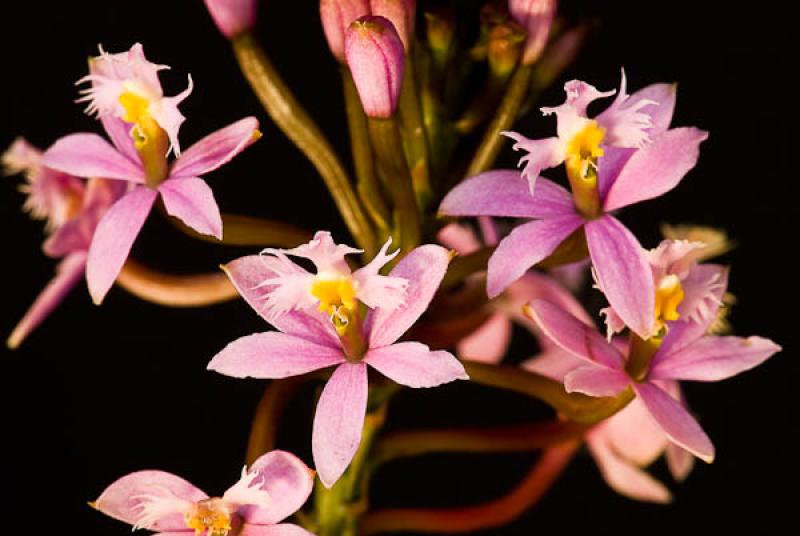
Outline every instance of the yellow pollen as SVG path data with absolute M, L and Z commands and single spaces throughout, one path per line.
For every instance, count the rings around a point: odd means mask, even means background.
M 591 120 L 576 134 L 572 138 L 567 145 L 566 167 L 570 177 L 574 177 L 586 178 L 590 175 L 594 175 L 594 171 L 599 157 L 603 156 L 604 152 L 600 145 L 604 138 L 605 134 L 605 130 L 599 126 L 596 121 Z
M 187 527 L 195 530 L 195 535 L 198 536 L 206 532 L 207 536 L 226 536 L 231 529 L 231 517 L 225 505 L 218 499 L 213 498 L 196 503 L 193 510 L 185 516 L 185 520 Z
M 311 291 L 312 295 L 319 300 L 319 310 L 330 315 L 339 334 L 342 335 L 346 329 L 353 311 L 357 305 L 356 296 L 356 292 L 352 281 L 348 278 L 343 277 L 336 279 L 325 279 L 317 280 L 313 283 Z
M 677 309 L 685 297 L 679 278 L 675 275 L 669 275 L 662 278 L 656 289 L 655 304 L 655 317 L 657 328 L 661 329 L 666 321 L 673 321 L 678 320 L 680 316 Z

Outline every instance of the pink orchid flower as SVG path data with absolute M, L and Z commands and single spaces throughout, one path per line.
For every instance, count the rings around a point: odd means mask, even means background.
M 149 470 L 131 473 L 119 479 L 106 488 L 92 506 L 107 515 L 132 525 L 134 529 L 146 529 L 155 531 L 162 536 L 200 535 L 211 536 L 225 536 L 230 533 L 240 536 L 299 536 L 312 534 L 295 524 L 279 523 L 299 509 L 312 492 L 314 472 L 295 456 L 287 452 L 276 450 L 263 455 L 248 468 L 242 470 L 241 478 L 220 497 L 211 497 L 187 481 L 168 472 Z
M 527 313 L 554 344 L 585 363 L 565 374 L 564 383 L 567 392 L 578 392 L 593 396 L 613 396 L 630 387 L 669 440 L 707 462 L 714 461 L 714 447 L 704 431 L 684 407 L 665 391 L 670 382 L 681 380 L 698 381 L 715 381 L 731 377 L 758 365 L 780 350 L 779 346 L 770 340 L 754 336 L 748 338 L 706 335 L 715 318 L 721 298 L 727 284 L 727 271 L 719 266 L 708 265 L 697 267 L 698 271 L 720 274 L 719 284 L 714 290 L 716 299 L 713 313 L 700 321 L 670 322 L 663 339 L 651 341 L 658 346 L 646 369 L 632 377 L 628 369 L 633 351 L 626 357 L 618 346 L 605 340 L 595 329 L 549 302 L 535 299 L 527 308 Z
M 328 487 L 333 485 L 349 465 L 360 443 L 368 396 L 367 370 L 370 366 L 397 383 L 413 388 L 433 387 L 459 379 L 468 379 L 466 372 L 456 358 L 446 351 L 433 351 L 419 342 L 396 342 L 414 323 L 427 308 L 446 272 L 450 257 L 446 249 L 433 245 L 424 245 L 408 253 L 385 279 L 376 279 L 381 290 L 374 295 L 375 304 L 359 322 L 362 308 L 360 301 L 361 270 L 377 276 L 378 269 L 386 262 L 385 247 L 372 263 L 351 275 L 338 271 L 331 277 L 318 274 L 309 287 L 308 282 L 292 287 L 307 294 L 295 303 L 317 298 L 320 307 L 289 307 L 281 314 L 275 315 L 269 305 L 272 293 L 280 293 L 285 287 L 287 273 L 276 271 L 276 256 L 251 256 L 238 259 L 225 266 L 225 270 L 244 299 L 266 320 L 280 331 L 253 334 L 232 342 L 212 359 L 207 368 L 226 375 L 239 378 L 278 379 L 336 366 L 318 401 L 312 434 L 313 457 L 322 483 Z M 324 232 L 308 245 L 291 251 L 296 255 L 298 249 L 318 266 L 341 266 L 341 259 L 350 248 L 335 245 Z M 404 280 L 403 302 L 397 300 L 398 280 Z M 363 342 L 354 352 L 351 342 L 355 339 Z M 338 320 L 343 316 L 349 320 L 344 325 Z M 307 281 L 308 273 L 297 274 Z
M 674 87 L 667 84 L 656 84 L 640 90 L 626 100 L 655 102 L 648 111 L 652 126 L 643 131 L 650 140 L 642 149 L 607 147 L 597 159 L 596 192 L 599 197 L 599 213 L 589 217 L 579 211 L 570 193 L 562 187 L 542 177 L 537 180 L 536 194 L 532 196 L 517 172 L 512 170 L 493 170 L 468 179 L 449 192 L 440 206 L 440 213 L 452 216 L 495 216 L 529 218 L 533 220 L 518 226 L 500 243 L 488 263 L 487 291 L 490 297 L 497 296 L 531 267 L 551 255 L 565 239 L 576 232 L 582 232 L 585 236 L 597 280 L 615 311 L 628 327 L 645 339 L 654 331 L 655 287 L 652 270 L 643 250 L 635 236 L 609 212 L 645 200 L 659 196 L 674 188 L 697 161 L 700 143 L 708 136 L 705 132 L 694 128 L 676 128 L 667 130 L 674 106 Z
M 242 119 L 203 138 L 170 164 L 164 180 L 156 185 L 149 184 L 143 162 L 129 134 L 129 125 L 114 117 L 105 117 L 103 124 L 114 146 L 95 133 L 77 133 L 60 138 L 43 156 L 42 161 L 47 167 L 80 177 L 99 177 L 127 181 L 134 184 L 107 212 L 98 225 L 88 253 L 87 278 L 90 293 L 95 303 L 101 303 L 120 271 L 156 199 L 160 195 L 167 212 L 198 232 L 222 239 L 222 223 L 219 209 L 210 188 L 200 177 L 227 163 L 259 137 L 258 120 L 252 117 Z
M 43 245 L 45 255 L 62 259 L 56 270 L 56 275 L 39 295 L 8 338 L 7 345 L 12 348 L 18 347 L 27 336 L 46 319 L 73 288 L 84 274 L 90 242 L 100 219 L 114 202 L 122 195 L 124 185 L 118 182 L 95 178 L 87 182 L 65 173 L 43 166 L 41 152 L 20 137 L 3 155 L 3 163 L 7 174 L 24 173 L 28 182 L 19 189 L 28 195 L 24 207 L 34 219 L 46 219 L 46 230 L 50 235 Z

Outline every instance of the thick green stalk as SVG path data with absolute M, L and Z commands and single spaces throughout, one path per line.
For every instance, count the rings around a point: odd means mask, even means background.
M 368 251 L 373 251 L 375 239 L 371 226 L 364 210 L 350 183 L 346 172 L 326 138 L 293 95 L 253 36 L 245 32 L 232 39 L 233 48 L 242 71 L 259 99 L 272 119 L 294 144 L 300 149 L 317 169 L 331 194 L 347 226 L 359 246 Z
M 242 215 L 222 213 L 223 227 L 223 238 L 221 242 L 212 236 L 196 232 L 176 218 L 168 216 L 168 220 L 179 230 L 195 239 L 213 243 L 234 246 L 273 246 L 290 248 L 311 240 L 312 234 L 308 231 L 287 223 Z
M 427 137 L 422 112 L 416 80 L 415 66 L 412 60 L 413 56 L 409 53 L 406 57 L 405 73 L 397 110 L 402 132 L 414 189 L 419 206 L 424 210 L 432 199 L 433 194 L 431 189 Z

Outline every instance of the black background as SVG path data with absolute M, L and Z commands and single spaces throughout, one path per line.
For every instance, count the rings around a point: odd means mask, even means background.
M 670 506 L 646 506 L 618 496 L 605 486 L 588 454 L 580 454 L 545 500 L 513 525 L 491 534 L 568 533 L 674 533 L 681 530 L 779 527 L 795 518 L 797 405 L 792 388 L 797 380 L 795 325 L 797 165 L 788 165 L 798 131 L 789 114 L 796 105 L 786 19 L 780 3 L 642 2 L 562 2 L 569 13 L 596 15 L 604 22 L 563 80 L 581 76 L 603 90 L 617 86 L 619 67 L 625 65 L 632 89 L 657 81 L 679 81 L 679 97 L 674 125 L 696 125 L 710 131 L 699 165 L 673 193 L 625 211 L 623 218 L 650 248 L 656 244 L 658 222 L 694 222 L 726 227 L 740 246 L 724 259 L 733 265 L 731 289 L 740 299 L 732 320 L 739 334 L 769 336 L 784 346 L 784 351 L 756 370 L 724 383 L 687 386 L 689 400 L 718 449 L 718 459 L 711 467 L 700 463 L 686 484 L 672 486 L 677 500 Z M 59 530 L 69 534 L 126 534 L 130 529 L 93 511 L 85 504 L 117 477 L 139 468 L 159 468 L 183 475 L 213 494 L 222 492 L 240 471 L 251 413 L 264 385 L 259 381 L 238 381 L 204 371 L 206 363 L 227 341 L 265 328 L 242 300 L 200 310 L 171 310 L 142 302 L 116 288 L 101 309 L 92 305 L 82 284 L 20 350 L 2 354 L 3 444 L 4 532 Z M 174 67 L 162 76 L 169 95 L 185 87 L 185 73 L 192 73 L 197 88 L 181 109 L 189 119 L 180 133 L 185 147 L 201 136 L 243 116 L 255 114 L 262 120 L 263 140 L 209 179 L 219 203 L 227 211 L 267 216 L 346 235 L 316 173 L 268 119 L 242 79 L 225 41 L 218 35 L 200 0 L 105 0 L 2 5 L 2 148 L 20 134 L 42 148 L 66 133 L 100 127 L 74 104 L 74 85 L 99 42 L 109 51 L 120 51 L 141 40 L 150 59 Z M 265 1 L 259 32 L 287 81 L 343 154 L 348 150 L 336 68 L 322 37 L 315 0 Z M 492 497 L 513 485 L 532 456 L 432 458 L 422 462 L 398 463 L 377 475 L 375 505 L 463 504 Z M 15 179 L 4 179 L 0 188 L 3 301 L 0 331 L 4 338 L 52 274 L 54 263 L 40 254 L 41 226 L 21 213 Z M 519 421 L 541 406 L 526 400 L 461 385 L 401 394 L 391 413 L 398 425 Z M 154 216 L 135 245 L 134 254 L 155 267 L 176 272 L 203 271 L 250 251 L 194 243 Z M 310 461 L 311 389 L 293 405 L 281 444 Z M 552 126 L 533 113 L 518 122 L 521 131 L 539 134 Z M 544 96 L 545 104 L 557 104 L 564 98 L 558 85 Z M 512 165 L 515 157 L 505 150 L 502 163 Z M 667 477 L 661 462 L 654 473 Z

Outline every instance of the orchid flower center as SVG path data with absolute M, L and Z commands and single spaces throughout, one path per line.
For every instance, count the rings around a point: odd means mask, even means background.
M 341 277 L 333 279 L 326 279 L 316 278 L 311 289 L 311 294 L 319 301 L 318 310 L 328 313 L 340 336 L 344 334 L 358 304 L 356 297 L 356 291 L 353 280 L 347 277 Z
M 680 315 L 677 309 L 685 297 L 685 293 L 681 285 L 680 280 L 677 275 L 671 274 L 662 278 L 658 284 L 656 289 L 655 304 L 655 312 L 656 328 L 659 330 L 664 327 L 666 321 L 674 321 L 679 319 Z
M 568 172 L 571 176 L 587 178 L 592 174 L 596 176 L 597 160 L 599 157 L 603 156 L 604 152 L 600 145 L 605 136 L 605 130 L 597 124 L 596 120 L 589 120 L 583 128 L 574 135 L 567 144 L 567 151 L 566 163 Z
M 137 92 L 129 90 L 122 93 L 119 97 L 119 101 L 126 113 L 120 118 L 133 125 L 130 132 L 136 149 L 142 160 L 149 185 L 155 187 L 167 177 L 168 171 L 166 157 L 169 145 L 169 141 L 165 131 L 160 126 L 150 113 L 150 100 Z
M 211 498 L 196 503 L 193 507 L 185 516 L 185 520 L 187 527 L 195 530 L 195 535 L 198 536 L 205 533 L 206 536 L 226 536 L 232 527 L 231 520 L 232 522 L 231 514 L 228 507 L 222 499 L 218 498 Z

